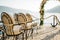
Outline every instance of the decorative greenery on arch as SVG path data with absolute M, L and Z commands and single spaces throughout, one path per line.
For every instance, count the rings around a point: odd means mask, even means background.
M 41 6 L 40 11 L 40 25 L 43 25 L 44 21 L 44 5 L 45 5 L 47 1 L 50 1 L 48 0 L 42 0 L 42 2 L 40 6 Z M 60 1 L 60 0 L 56 0 L 59 1 Z

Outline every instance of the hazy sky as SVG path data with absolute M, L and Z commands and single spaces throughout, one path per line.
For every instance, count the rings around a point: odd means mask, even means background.
M 39 12 L 40 5 L 42 0 L 0 0 L 0 6 L 6 6 L 18 9 L 24 9 L 33 11 L 38 12 Z M 47 10 L 56 6 L 60 5 L 60 2 L 56 1 L 51 1 L 51 0 L 47 2 L 45 6 L 45 10 Z
M 21 9 L 28 10 L 36 12 L 39 12 L 40 8 L 40 5 L 42 0 L 0 0 L 0 6 L 5 6 L 17 9 Z M 45 5 L 45 10 L 47 10 L 59 5 L 60 5 L 60 2 L 59 1 L 51 0 L 49 2 L 48 0 L 46 4 Z M 35 14 L 34 16 L 40 18 L 40 15 L 39 14 Z M 50 15 L 46 14 L 45 16 L 46 17 L 46 15 L 50 16 Z M 47 19 L 45 22 L 48 21 Z M 59 13 L 58 16 L 60 16 Z M 50 19 L 49 22 L 51 22 Z M 57 15 L 57 14 L 56 13 L 56 15 Z

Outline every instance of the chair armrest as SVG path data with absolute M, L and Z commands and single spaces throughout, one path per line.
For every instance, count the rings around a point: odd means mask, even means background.
M 32 25 L 32 27 L 37 26 L 37 23 L 32 23 L 31 27 Z
M 5 24 L 3 25 L 11 26 L 20 25 L 25 23 L 20 23 L 18 24 Z
M 13 36 L 15 34 L 14 27 L 15 26 L 20 25 L 25 23 L 21 23 L 19 24 L 3 24 L 7 26 L 11 26 L 12 26 L 12 30 L 11 31 L 10 29 L 11 33 L 13 33 Z M 5 28 L 8 29 L 7 27 Z

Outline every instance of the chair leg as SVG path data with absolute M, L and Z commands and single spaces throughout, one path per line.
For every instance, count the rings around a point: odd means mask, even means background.
M 27 30 L 25 30 L 25 34 L 26 33 L 25 35 L 26 39 L 27 40 Z
M 13 40 L 17 40 L 17 36 L 13 36 Z
M 24 33 L 22 33 L 22 40 L 24 40 Z
M 35 34 L 38 34 L 38 26 L 36 30 L 37 33 Z
M 2 40 L 5 40 L 4 36 L 4 32 L 2 32 Z
M 31 32 L 32 40 L 33 38 L 33 28 Z

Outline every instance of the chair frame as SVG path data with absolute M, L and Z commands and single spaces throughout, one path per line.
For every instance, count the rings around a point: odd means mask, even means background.
M 22 30 L 24 30 L 24 32 L 26 39 L 27 40 L 28 36 L 27 38 L 27 31 L 31 29 L 27 29 L 27 25 L 26 27 L 27 23 L 27 21 L 26 16 L 22 13 L 18 13 L 20 14 L 16 14 L 16 17 L 18 24 L 23 23 L 24 23 L 24 27 L 25 26 Z M 23 20 L 20 18 L 17 17 L 22 17 L 23 19 Z M 20 20 L 19 21 L 19 19 L 20 19 Z M 21 21 L 22 21 L 22 22 L 21 23 Z
M 4 34 L 5 34 L 6 34 L 6 36 L 14 36 L 16 39 L 17 40 L 17 36 L 23 33 L 23 32 L 20 33 L 15 35 L 13 29 L 14 26 L 17 25 L 21 25 L 19 24 L 13 24 L 13 22 L 11 18 L 6 12 L 2 12 L 1 15 L 2 16 L 1 19 L 3 23 L 3 26 L 5 30 Z M 10 26 L 11 23 L 13 34 L 9 35 L 11 34 L 7 34 L 6 30 L 7 30 L 6 27 L 6 25 Z M 5 24 L 4 25 L 4 20 L 2 18 L 5 16 L 9 22 L 9 24 Z M 2 39 L 5 40 L 5 37 Z M 21 24 L 23 24 L 22 22 Z M 2 35 L 4 36 L 5 36 L 5 35 Z M 23 38 L 22 40 L 24 40 Z M 14 39 L 13 38 L 13 40 L 14 40 Z

